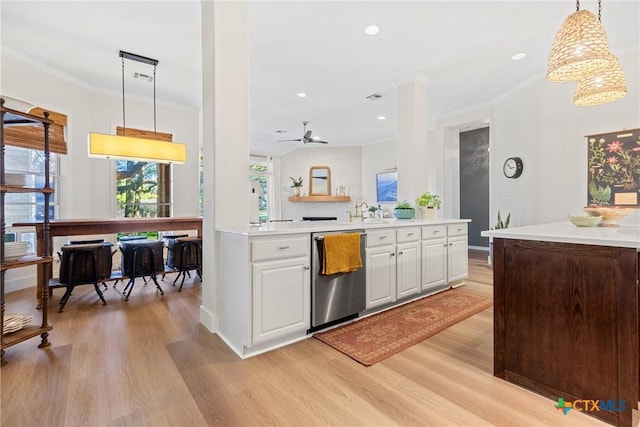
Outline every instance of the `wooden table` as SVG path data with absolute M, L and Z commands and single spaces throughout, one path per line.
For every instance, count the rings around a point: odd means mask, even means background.
M 45 253 L 51 251 L 53 247 L 53 237 L 104 234 L 113 234 L 121 232 L 165 231 L 186 230 L 196 230 L 198 236 L 202 236 L 202 217 L 167 217 L 165 218 L 134 218 L 102 219 L 62 219 L 50 221 L 50 240 L 45 242 L 43 231 L 44 226 L 43 222 L 35 222 L 13 223 L 12 227 L 35 227 L 37 236 L 37 243 L 36 252 L 38 256 L 51 255 Z M 37 296 L 38 298 L 37 307 L 41 308 L 41 293 L 44 283 L 48 283 L 49 277 L 45 277 L 44 268 L 38 264 Z

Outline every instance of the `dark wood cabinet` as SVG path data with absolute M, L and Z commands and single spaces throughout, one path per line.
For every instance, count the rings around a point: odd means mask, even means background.
M 637 408 L 639 375 L 638 368 L 638 287 L 640 259 L 637 249 L 577 244 L 494 238 L 494 375 L 547 396 L 554 400 L 562 398 L 567 402 L 583 400 L 625 401 L 626 411 L 609 410 L 589 411 L 584 412 L 618 426 L 632 426 L 632 408 Z

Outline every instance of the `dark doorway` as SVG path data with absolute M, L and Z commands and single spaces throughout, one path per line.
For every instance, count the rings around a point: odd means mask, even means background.
M 460 135 L 460 218 L 473 220 L 469 225 L 468 243 L 470 247 L 489 247 L 488 238 L 480 236 L 481 231 L 489 229 L 490 225 L 489 216 L 489 127 L 459 133 Z

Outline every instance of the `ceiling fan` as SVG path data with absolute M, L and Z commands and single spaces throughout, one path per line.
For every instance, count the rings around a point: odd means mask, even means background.
M 282 140 L 277 141 L 280 142 L 301 142 L 304 144 L 311 143 L 315 143 L 328 144 L 328 142 L 317 139 L 312 138 L 312 131 L 310 130 L 306 131 L 306 127 L 309 122 L 310 121 L 303 121 L 303 127 L 304 135 L 300 138 L 296 139 Z

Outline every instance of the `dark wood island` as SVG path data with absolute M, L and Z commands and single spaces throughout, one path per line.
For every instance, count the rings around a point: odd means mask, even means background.
M 639 389 L 638 285 L 640 280 L 640 226 L 578 228 L 567 222 L 490 231 L 482 234 L 493 237 L 494 299 L 494 375 L 558 401 L 562 398 L 565 405 L 618 426 L 632 426 L 632 409 L 637 409 Z

